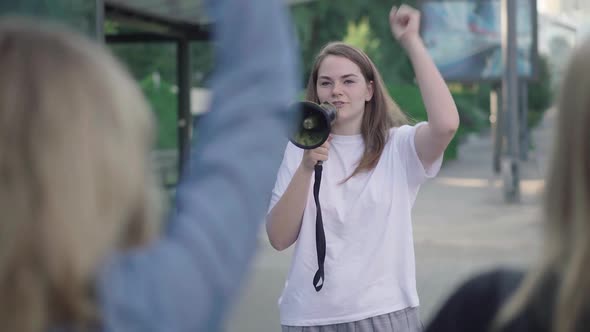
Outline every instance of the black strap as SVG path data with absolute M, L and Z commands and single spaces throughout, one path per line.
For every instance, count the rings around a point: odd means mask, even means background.
M 319 192 L 321 181 L 321 175 L 323 167 L 319 161 L 314 168 L 315 174 L 315 178 L 313 191 L 316 208 L 316 246 L 318 261 L 318 269 L 313 279 L 313 285 L 318 293 L 322 288 L 324 283 L 324 264 L 326 252 L 326 243 L 321 210 L 319 199 Z

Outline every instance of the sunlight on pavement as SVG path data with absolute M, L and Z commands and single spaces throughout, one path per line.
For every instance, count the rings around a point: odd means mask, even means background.
M 443 177 L 442 177 L 434 179 L 434 181 L 440 184 L 456 187 L 473 188 L 483 188 L 487 187 L 502 188 L 502 180 L 498 179 L 472 178 Z M 521 180 L 520 184 L 522 193 L 527 194 L 534 194 L 539 193 L 543 190 L 545 181 L 541 179 L 537 179 L 533 180 Z

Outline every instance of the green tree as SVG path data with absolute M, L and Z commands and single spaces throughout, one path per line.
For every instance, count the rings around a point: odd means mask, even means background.
M 0 1 L 0 15 L 23 15 L 54 20 L 68 25 L 79 31 L 83 32 L 89 36 L 96 37 L 96 2 L 85 0 L 19 0 L 17 1 Z
M 175 87 L 162 79 L 159 75 L 154 74 L 144 78 L 139 83 L 145 95 L 148 100 L 157 120 L 158 134 L 156 144 L 156 149 L 173 149 L 177 147 L 177 111 L 177 93 Z
M 366 1 L 362 0 L 348 0 L 346 6 L 335 6 L 333 1 L 327 0 L 317 0 L 292 7 L 292 12 L 299 39 L 303 62 L 304 74 L 308 74 L 314 58 L 324 44 L 331 41 L 345 41 L 359 42 L 358 35 L 366 34 L 370 36 L 369 42 L 365 45 L 354 44 L 366 50 L 380 71 L 386 83 L 393 83 L 397 84 L 413 82 L 414 74 L 408 59 L 401 47 L 392 37 L 389 25 L 388 17 L 392 4 L 401 5 L 401 1 L 379 0 Z M 415 6 L 415 0 L 410 0 L 403 3 Z
M 157 72 L 165 82 L 176 82 L 176 51 L 174 43 L 147 43 L 109 44 L 114 54 L 125 63 L 132 74 L 137 80 L 141 80 Z
M 142 43 L 118 43 L 110 44 L 111 49 L 116 56 L 126 64 L 130 71 L 137 80 L 141 80 L 155 73 L 159 74 L 163 80 L 172 83 L 176 82 L 177 74 L 176 42 L 160 42 L 146 41 Z M 190 41 L 190 57 L 192 84 L 194 86 L 201 86 L 205 85 L 213 66 L 213 47 L 211 43 L 206 41 Z M 136 29 L 112 20 L 106 20 L 104 26 L 104 30 L 107 35 L 114 35 L 122 33 L 136 32 Z
M 528 118 L 529 126 L 532 127 L 536 126 L 542 117 L 544 113 L 551 105 L 553 101 L 551 72 L 550 72 L 547 58 L 543 56 L 539 56 L 537 66 L 538 74 L 536 80 L 529 82 L 528 87 L 528 103 L 529 107 L 528 114 Z
M 347 32 L 343 40 L 345 42 L 351 45 L 358 47 L 366 53 L 372 58 L 374 62 L 379 62 L 381 55 L 379 48 L 380 40 L 374 37 L 371 30 L 368 17 L 365 16 L 356 24 L 352 21 L 348 23 Z

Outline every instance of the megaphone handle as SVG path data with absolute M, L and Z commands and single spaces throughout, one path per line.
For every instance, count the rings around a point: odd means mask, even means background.
M 315 177 L 313 190 L 315 205 L 316 203 L 316 248 L 318 260 L 318 269 L 313 279 L 313 284 L 316 291 L 318 292 L 322 289 L 324 282 L 324 264 L 326 253 L 326 242 L 319 198 L 319 192 L 321 181 L 321 175 L 323 167 L 322 165 L 322 161 L 318 161 L 314 167 Z

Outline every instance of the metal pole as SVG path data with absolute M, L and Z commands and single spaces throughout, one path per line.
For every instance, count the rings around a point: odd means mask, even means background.
M 528 161 L 529 144 L 530 134 L 528 124 L 528 81 L 522 78 L 520 88 L 521 88 L 520 93 L 520 151 L 520 157 L 521 161 Z
M 503 83 L 503 107 L 506 111 L 506 123 L 508 126 L 508 154 L 502 164 L 502 170 L 504 181 L 504 195 L 507 202 L 520 202 L 519 153 L 519 119 L 518 108 L 519 104 L 518 93 L 518 79 L 517 56 L 516 31 L 517 12 L 516 0 L 502 0 L 502 48 L 504 68 Z
M 103 43 L 105 42 L 104 29 L 104 0 L 96 0 L 96 18 L 95 16 L 96 22 L 96 38 L 99 42 Z
M 498 86 L 493 85 L 490 93 L 490 121 L 492 132 L 493 154 L 493 170 L 495 174 L 500 174 L 501 170 L 501 162 L 502 150 L 504 134 L 502 117 L 502 110 L 498 102 L 499 98 L 499 94 L 501 96 Z

